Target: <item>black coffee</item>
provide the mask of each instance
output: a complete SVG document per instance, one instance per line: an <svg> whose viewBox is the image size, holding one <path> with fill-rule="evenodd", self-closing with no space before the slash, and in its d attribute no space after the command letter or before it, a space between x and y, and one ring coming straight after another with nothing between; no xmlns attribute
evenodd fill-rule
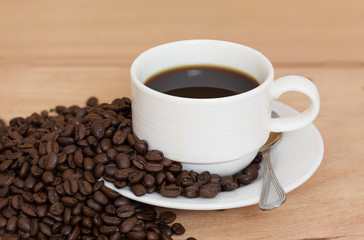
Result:
<svg viewBox="0 0 364 240"><path fill-rule="evenodd" d="M248 91L258 86L259 84L253 77L243 72L227 68L216 66L201 65L195 66L185 66L166 70L150 77L145 83L145 85L157 91L170 95L189 98L215 98L231 96Z"/></svg>

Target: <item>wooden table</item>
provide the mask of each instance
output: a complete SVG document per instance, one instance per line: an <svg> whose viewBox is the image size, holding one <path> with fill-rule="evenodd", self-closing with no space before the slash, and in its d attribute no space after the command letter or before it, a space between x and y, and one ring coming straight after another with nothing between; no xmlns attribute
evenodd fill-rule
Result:
<svg viewBox="0 0 364 240"><path fill-rule="evenodd" d="M83 105L88 97L94 95L102 101L109 102L116 97L130 96L129 67L135 57L143 51L156 45L176 40L200 38L228 40L253 47L265 54L273 63L277 77L289 74L295 74L309 77L318 87L321 97L321 111L314 123L322 134L325 145L325 152L322 164L314 175L304 184L288 194L288 200L283 206L273 211L262 212L257 205L222 211L177 211L178 219L187 229L186 234L176 239L185 239L189 236L204 239L364 239L364 2L359 0L335 1L324 0L294 1L204 1L98 1L94 0L48 1L0 1L0 117L6 120L51 108L58 104L67 105L77 104ZM300 110L307 106L307 99L299 94L285 94L280 100Z"/></svg>

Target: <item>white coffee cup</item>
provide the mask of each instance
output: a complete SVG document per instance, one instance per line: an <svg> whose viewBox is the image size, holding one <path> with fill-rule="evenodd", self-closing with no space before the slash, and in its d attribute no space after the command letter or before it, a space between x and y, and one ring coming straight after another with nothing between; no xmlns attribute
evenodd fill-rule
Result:
<svg viewBox="0 0 364 240"><path fill-rule="evenodd" d="M194 170L198 172L207 171L224 175L231 175L246 167L256 156L260 148L267 141L270 131L283 132L299 129L311 123L318 115L320 103L318 91L314 84L308 79L298 76L286 76L273 81L274 73L272 65L266 57L256 50L236 43L214 40L186 40L159 45L144 52L136 58L131 67L132 109L133 130L136 136L147 141L150 149L157 149L163 152L165 157L181 162L185 170ZM190 65L212 65L230 68L247 73L255 78L261 85L247 92L227 97L202 99L178 97L169 95L153 90L144 84L146 80L157 73L173 68ZM271 119L272 100L289 91L302 92L310 98L312 104L303 112L294 117Z"/></svg>

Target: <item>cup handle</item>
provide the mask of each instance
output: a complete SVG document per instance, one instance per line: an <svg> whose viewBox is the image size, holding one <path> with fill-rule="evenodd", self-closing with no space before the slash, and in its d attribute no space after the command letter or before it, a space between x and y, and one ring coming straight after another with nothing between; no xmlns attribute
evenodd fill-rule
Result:
<svg viewBox="0 0 364 240"><path fill-rule="evenodd" d="M300 76L290 75L278 79L273 82L272 87L272 95L273 99L278 98L282 94L289 91L295 91L300 92L306 95L310 98L311 102L310 106L304 111L295 116L275 119L271 119L271 132L283 132L295 130L299 129L307 125L313 121L317 116L319 112L320 106L320 100L318 91L315 85L308 79Z"/></svg>

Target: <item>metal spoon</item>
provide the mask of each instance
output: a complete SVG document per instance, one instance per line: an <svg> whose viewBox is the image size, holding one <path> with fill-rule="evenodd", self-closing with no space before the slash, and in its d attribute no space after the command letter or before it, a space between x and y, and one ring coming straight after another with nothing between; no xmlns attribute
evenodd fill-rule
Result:
<svg viewBox="0 0 364 240"><path fill-rule="evenodd" d="M259 204L260 209L265 210L271 210L276 208L283 204L286 200L286 194L284 190L280 184L273 170L271 163L270 156L270 152L271 148L275 146L279 142L282 137L282 133L280 131L279 133L271 132L267 141L261 148L260 151L262 154L264 167L263 170L263 185L261 194ZM275 118L279 117L278 113L272 112L272 117Z"/></svg>

